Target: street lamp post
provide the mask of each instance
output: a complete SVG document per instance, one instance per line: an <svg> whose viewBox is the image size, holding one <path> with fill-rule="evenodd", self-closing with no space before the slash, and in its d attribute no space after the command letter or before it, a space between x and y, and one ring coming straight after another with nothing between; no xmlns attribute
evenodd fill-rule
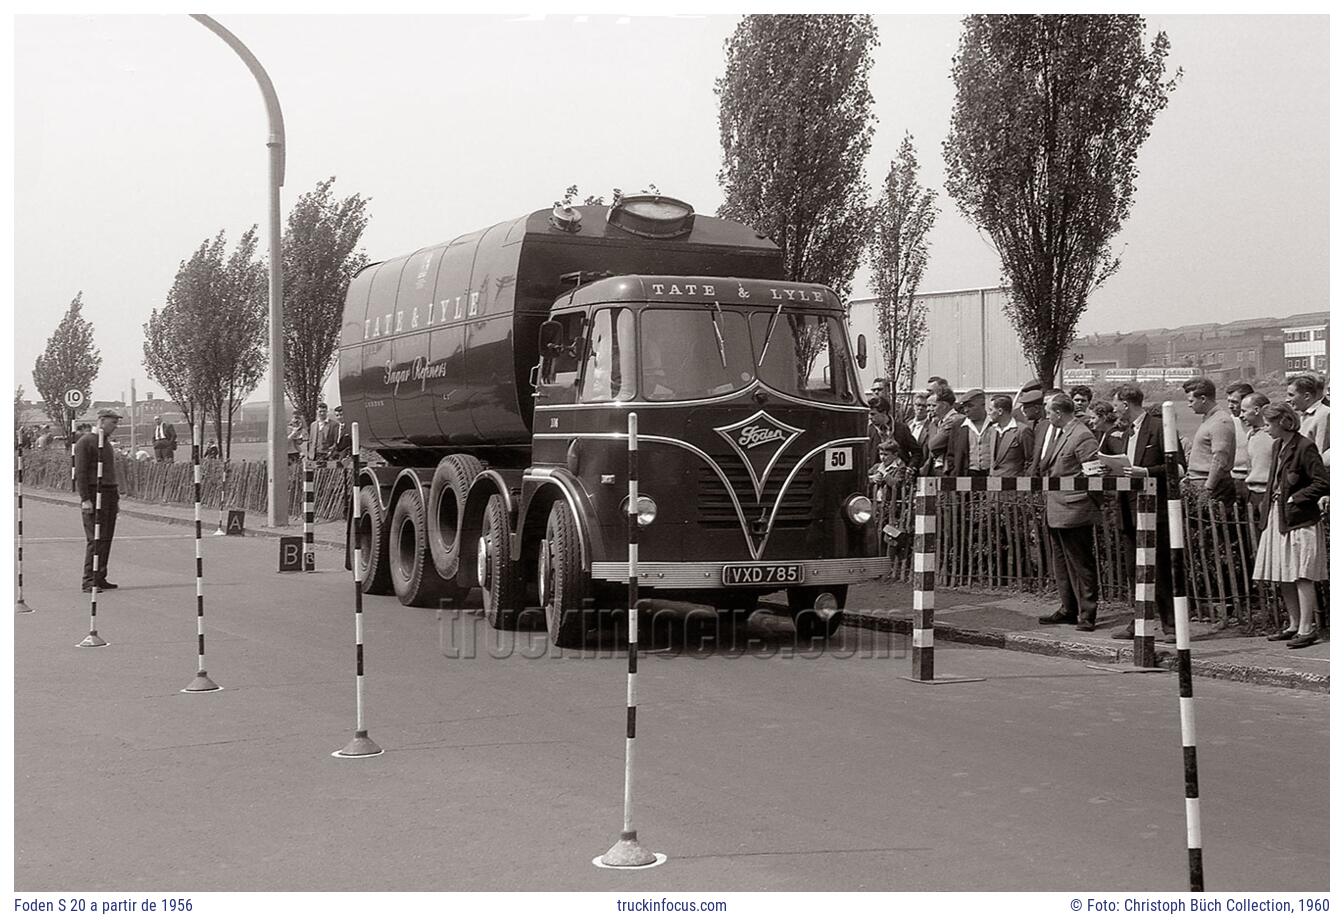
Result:
<svg viewBox="0 0 1344 920"><path fill-rule="evenodd" d="M269 209L269 332L271 363L271 382L268 419L268 526L286 526L288 515L288 474L285 444L281 433L284 405L283 304L283 274L281 246L280 190L284 180L285 140L283 118L277 96L269 76L256 58L240 40L210 16L191 14L194 19L216 34L237 53L257 81L266 105L269 125L268 141L269 161L268 201Z"/></svg>

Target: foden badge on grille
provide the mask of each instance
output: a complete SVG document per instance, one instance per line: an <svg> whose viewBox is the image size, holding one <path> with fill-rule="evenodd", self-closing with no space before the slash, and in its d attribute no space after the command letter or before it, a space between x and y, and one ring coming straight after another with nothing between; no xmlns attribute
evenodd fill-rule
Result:
<svg viewBox="0 0 1344 920"><path fill-rule="evenodd" d="M792 441L804 431L780 422L762 410L744 420L713 429L728 442L742 459L751 477L757 501L760 501L764 485L774 465Z"/></svg>

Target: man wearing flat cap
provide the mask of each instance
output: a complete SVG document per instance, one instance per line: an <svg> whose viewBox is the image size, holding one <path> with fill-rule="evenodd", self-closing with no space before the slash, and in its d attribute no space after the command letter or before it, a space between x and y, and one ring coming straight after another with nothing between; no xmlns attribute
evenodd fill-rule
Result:
<svg viewBox="0 0 1344 920"><path fill-rule="evenodd" d="M960 405L964 420L949 433L947 453L946 474L954 476L988 476L993 462L992 425L987 416L985 391L979 388L971 388L962 395Z"/></svg>
<svg viewBox="0 0 1344 920"><path fill-rule="evenodd" d="M99 590L113 590L118 586L107 580L107 569L119 505L115 463L111 437L122 416L113 409L101 409L97 415L97 426L94 431L84 434L75 444L75 470L76 488L80 496L83 525L86 537L86 551L83 571L82 590L88 594L96 583ZM98 475L100 431L103 437L101 480ZM100 524L98 538L95 542L95 512ZM94 572L93 561L96 553L99 568Z"/></svg>

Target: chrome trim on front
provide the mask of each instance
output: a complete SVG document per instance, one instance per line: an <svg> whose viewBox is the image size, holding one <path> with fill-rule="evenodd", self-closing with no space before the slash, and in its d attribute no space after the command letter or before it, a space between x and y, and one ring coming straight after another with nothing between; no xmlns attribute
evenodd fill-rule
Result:
<svg viewBox="0 0 1344 920"><path fill-rule="evenodd" d="M637 564L640 585L670 589L723 588L722 572L724 565L753 565L759 560L718 560L687 562L659 562L640 559ZM770 564L779 566L798 565L804 570L804 585L851 584L871 579L890 572L892 562L883 556L840 559L770 560ZM597 580L625 583L629 579L628 561L592 563L592 577ZM756 586L763 591L783 590L787 585Z"/></svg>
<svg viewBox="0 0 1344 920"><path fill-rule="evenodd" d="M818 446L798 460L785 479L774 502L767 524L767 530L759 546L752 540L750 528L735 490L721 467L706 453L697 446L682 440L665 436L639 434L637 439L641 442L661 443L686 449L701 458L717 475L725 487L739 520L747 547L754 561L760 561L785 495L794 478L805 463L820 452L835 446L866 443L867 439L863 437L842 438L826 442ZM534 439L575 439L626 440L629 435L622 433L594 433L573 432L564 434L535 434Z"/></svg>

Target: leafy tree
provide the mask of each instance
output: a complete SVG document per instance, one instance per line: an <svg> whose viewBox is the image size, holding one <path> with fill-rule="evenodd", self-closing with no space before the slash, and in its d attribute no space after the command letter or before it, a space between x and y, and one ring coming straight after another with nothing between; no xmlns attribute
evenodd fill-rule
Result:
<svg viewBox="0 0 1344 920"><path fill-rule="evenodd" d="M101 364L101 356L94 342L93 324L82 317L82 291L77 293L64 316L47 342L44 353L37 357L33 372L34 382L45 403L46 412L59 429L68 436L66 412L63 401L65 392L70 389L78 389L84 393L86 405L91 404L92 386Z"/></svg>
<svg viewBox="0 0 1344 920"><path fill-rule="evenodd" d="M567 187L563 199L555 201L555 207L566 207L571 206L578 195L579 189L578 184L572 184ZM595 195L587 195L581 203L586 206L605 205L605 196ZM612 188L612 206L614 207L620 203L624 196L621 188ZM651 183L638 194L645 195L659 195L660 193L655 183Z"/></svg>
<svg viewBox="0 0 1344 920"><path fill-rule="evenodd" d="M1091 293L1118 270L1119 262L1108 245L1130 213L1137 175L1136 158L1157 113L1163 109L1181 74L1164 79L1169 41L1161 31L1145 49L1143 20L1135 15L974 15L966 18L952 73L956 91L951 130L943 148L948 170L947 188L963 214L988 234L1002 259L1005 284L1011 288L1009 314L1040 380L1053 381Z"/></svg>
<svg viewBox="0 0 1344 920"><path fill-rule="evenodd" d="M285 388L290 400L308 422L314 420L323 385L336 356L346 291L351 279L368 258L357 246L369 220L366 210L370 199L354 194L338 200L331 194L335 176L319 182L314 191L302 195L292 207L282 245L285 288L284 330Z"/></svg>
<svg viewBox="0 0 1344 920"><path fill-rule="evenodd" d="M718 215L748 224L771 238L782 250L786 280L826 284L846 301L872 222L863 170L875 123L867 80L878 35L870 15L750 15L743 18L726 44L726 69L714 86L720 102L719 123L724 162L718 176L725 198ZM824 344L824 325L794 324L801 374L807 374Z"/></svg>
<svg viewBox="0 0 1344 920"><path fill-rule="evenodd" d="M914 298L928 261L928 235L938 214L934 191L919 184L917 155L911 135L907 132L886 177L883 195L874 209L874 233L869 249L877 298L877 319L885 370L892 393L911 391L917 357L927 334L927 304Z"/></svg>
<svg viewBox="0 0 1344 920"><path fill-rule="evenodd" d="M216 435L228 457L231 449L232 419L245 398L254 390L266 363L267 318L265 269L256 259L257 238L255 225L243 234L234 252L226 258L225 231L202 243L190 258L181 263L163 308L152 312L150 322L145 325L144 364L149 373L177 403L192 427L204 432L206 416L213 413Z"/></svg>

